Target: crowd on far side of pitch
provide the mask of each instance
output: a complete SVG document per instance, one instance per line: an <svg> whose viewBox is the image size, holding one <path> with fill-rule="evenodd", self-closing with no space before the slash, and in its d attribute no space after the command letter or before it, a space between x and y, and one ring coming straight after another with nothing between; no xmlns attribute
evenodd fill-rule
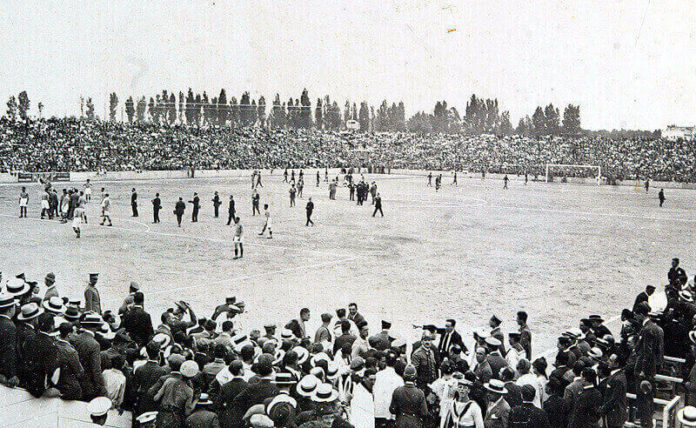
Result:
<svg viewBox="0 0 696 428"><path fill-rule="evenodd" d="M546 164L589 165L601 167L603 175L610 181L644 179L659 181L696 182L696 145L689 142L652 138L614 138L595 136L563 137L542 137L447 134L379 133L373 134L329 131L313 129L272 129L257 127L209 127L178 126L166 127L146 123L130 124L53 118L23 123L0 120L0 171L9 172L101 171L140 170L286 168L342 167L370 164L379 167L433 170L448 170L544 176ZM595 171L582 170L571 173L590 174Z"/></svg>
<svg viewBox="0 0 696 428"><path fill-rule="evenodd" d="M581 320L578 327L558 335L557 350L549 362L533 347L534 314L518 311L514 328L494 314L487 329L477 329L471 339L460 334L458 320L452 318L414 327L423 332L415 343L393 333L390 320L383 320L376 326L369 324L355 303L320 315L321 326L310 332L306 326L315 313L305 307L294 318L258 326L246 325L247 305L232 295L205 316L184 301L175 301L170 308L158 315L148 312L147 292L133 281L121 305L105 311L101 304L98 273L90 274L83 296L63 296L55 274L49 272L40 285L21 274L4 280L0 296L0 382L8 387L23 387L33 395L87 401L94 422L104 424L110 409L132 411L136 426L179 427L383 427L412 428L567 427L622 427L629 417L627 391L637 394L635 417L644 428L652 426L657 375L662 369L665 354L686 359L681 375L688 405L696 403L696 311L694 283L674 258L664 290L649 286L636 297L633 307L621 312L621 328L612 334L601 315L591 315ZM696 426L695 407L686 407L677 412L684 426Z"/></svg>

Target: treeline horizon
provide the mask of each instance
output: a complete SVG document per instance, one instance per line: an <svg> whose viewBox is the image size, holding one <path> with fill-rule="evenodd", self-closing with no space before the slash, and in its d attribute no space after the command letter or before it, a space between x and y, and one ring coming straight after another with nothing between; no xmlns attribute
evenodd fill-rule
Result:
<svg viewBox="0 0 696 428"><path fill-rule="evenodd" d="M221 89L218 95L211 98L206 91L197 94L189 87L186 94L181 90L176 94L167 90L153 96L128 96L122 105L121 121L128 123L150 123L162 126L188 125L193 126L235 127L256 126L272 128L316 129L337 131L351 129L364 133L385 132L407 132L423 134L437 133L452 134L481 134L539 136L617 135L638 136L655 136L659 131L626 130L590 131L581 129L580 105L568 104L562 111L551 103L545 106L538 106L531 115L522 116L514 127L508 110L501 110L498 99L485 99L472 94L466 104L463 115L445 100L435 102L432 112L419 111L407 119L403 101L389 103L386 99L376 107L367 103L346 100L342 107L328 95L318 98L312 103L307 89L303 90L299 98L281 99L277 93L269 105L264 96L254 99L247 90L238 99L234 96L228 97L225 89ZM5 117L10 120L28 120L31 103L25 90L17 98L9 96ZM81 98L80 119L98 120L92 98ZM113 91L109 96L108 121L117 122L121 99ZM38 103L40 118L44 104Z"/></svg>

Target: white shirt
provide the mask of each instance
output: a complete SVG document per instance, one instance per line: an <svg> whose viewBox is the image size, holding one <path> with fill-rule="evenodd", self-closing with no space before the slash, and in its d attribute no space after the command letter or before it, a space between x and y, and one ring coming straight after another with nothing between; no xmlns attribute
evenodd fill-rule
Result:
<svg viewBox="0 0 696 428"><path fill-rule="evenodd" d="M537 408L541 408L541 400L543 393L540 383L535 374L531 373L526 374L517 379L516 384L520 386L527 385L532 385L535 389L535 395L533 403Z"/></svg>
<svg viewBox="0 0 696 428"><path fill-rule="evenodd" d="M467 403L462 403L453 401L448 408L448 413L455 425L453 426L473 426L476 428L484 428L483 416L482 411L478 404L472 400ZM441 419L441 427L443 427L447 418ZM462 414L464 409L467 404L469 405L467 411Z"/></svg>
<svg viewBox="0 0 696 428"><path fill-rule="evenodd" d="M351 409L349 421L353 426L363 428L375 428L375 407L372 394L360 383L355 383L353 389L353 396L350 405Z"/></svg>
<svg viewBox="0 0 696 428"><path fill-rule="evenodd" d="M112 402L114 408L120 407L124 400L126 379L122 372L119 370L111 368L103 371L102 375L104 382L106 391L106 395Z"/></svg>
<svg viewBox="0 0 696 428"><path fill-rule="evenodd" d="M374 418L384 418L394 420L396 416L389 411L389 410L394 390L404 385L404 381L395 371L393 367L386 367L385 369L378 372L375 377L375 383L373 388L374 400Z"/></svg>

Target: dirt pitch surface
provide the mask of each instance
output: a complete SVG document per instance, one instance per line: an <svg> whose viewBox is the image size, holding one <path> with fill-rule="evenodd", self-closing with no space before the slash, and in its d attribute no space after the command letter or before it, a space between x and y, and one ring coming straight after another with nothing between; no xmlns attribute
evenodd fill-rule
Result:
<svg viewBox="0 0 696 428"><path fill-rule="evenodd" d="M80 298L89 272L98 272L103 308L117 310L132 280L139 282L146 296L146 308L158 324L159 314L176 300L189 301L199 316L210 316L215 305L232 295L246 302L248 310L239 321L246 328L261 328L266 321L282 324L295 317L303 306L311 309L310 333L319 325L319 315L356 301L375 334L381 319L393 320L396 332L415 337L414 323L433 322L442 325L450 317L458 319L458 329L469 339L473 329L485 326L494 312L502 319L505 333L517 328L514 321L516 310L528 310L536 355L552 347L559 332L577 325L580 318L594 313L603 315L617 329L616 317L648 283L663 287L672 257L678 256L690 276L695 261L696 192L668 189L666 206L658 208L657 191L623 187L511 182L509 190L502 190L502 181L465 178L455 188L448 175L440 192L426 185L426 177L383 175L366 175L368 181L376 180L383 199L385 217L372 218L372 205L359 206L348 200L348 189L340 187L335 201L329 201L326 182L316 188L314 170L308 173L303 197L290 209L288 188L279 173L264 177L260 204L271 204L273 240L258 236L264 217L251 215L250 178L112 182L93 182L94 196L87 209L89 225L83 226L82 238L77 240L69 225L40 219L39 184L30 185L29 219L18 219L19 184L0 186L0 222L3 256L0 268L6 278L20 272L39 283L50 270L56 274L60 294ZM233 193L245 232L245 254L242 260L233 260L232 228L226 225L228 195ZM203 204L198 223L190 222L190 203L181 229L177 227L172 210L178 196L191 200L196 190ZM102 186L111 194L114 227L99 227L99 191ZM161 224L152 224L151 198L159 191L163 204ZM314 227L305 227L305 205L309 196L315 201ZM130 216L130 188L138 191L140 217ZM220 218L214 219L211 198L217 189L223 201ZM70 184L55 183L60 190Z"/></svg>

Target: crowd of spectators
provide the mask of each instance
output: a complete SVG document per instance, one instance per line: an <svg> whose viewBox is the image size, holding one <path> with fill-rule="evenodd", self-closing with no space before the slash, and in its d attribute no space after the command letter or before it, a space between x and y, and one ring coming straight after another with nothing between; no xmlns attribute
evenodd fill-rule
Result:
<svg viewBox="0 0 696 428"><path fill-rule="evenodd" d="M493 314L486 329L477 329L472 340L459 334L456 319L445 319L443 327L422 324L420 340L412 343L392 333L390 320L382 320L378 327L369 325L355 303L320 315L322 325L315 331L308 331L308 322L314 314L306 307L294 319L262 326L245 326L246 305L233 296L209 311L210 317L199 317L185 301L177 301L157 317L148 313L146 295L134 281L120 307L102 311L97 274L91 274L82 299L62 295L51 272L40 285L20 275L6 280L0 293L0 383L10 387L24 387L36 397L49 396L89 401L97 423L109 408L132 411L136 426L179 427L395 427L399 428L456 427L590 428L598 426L623 427L630 414L645 427L652 427L657 374L661 372L665 355L680 356L686 361L681 370L688 404L693 404L696 387L696 324L695 284L674 259L663 291L650 286L637 296L633 308L622 310L620 334L611 333L600 315L589 315L577 327L560 335L550 362L532 344L533 317L520 310L516 326L505 335L501 319ZM676 413L686 423L696 409L689 406ZM630 412L626 392L636 393L635 412Z"/></svg>
<svg viewBox="0 0 696 428"><path fill-rule="evenodd" d="M604 176L617 180L643 179L684 182L696 181L696 143L643 137L612 138L600 136L568 137L540 137L446 134L429 134L389 133L367 134L306 129L271 129L256 127L222 127L204 128L185 126L164 127L147 123L133 124L78 120L73 118L53 119L25 122L0 121L0 172L92 171L135 170L291 168L365 166L434 170L449 170L544 176L546 164L570 164L600 166ZM567 172L588 175L596 172L585 170Z"/></svg>

